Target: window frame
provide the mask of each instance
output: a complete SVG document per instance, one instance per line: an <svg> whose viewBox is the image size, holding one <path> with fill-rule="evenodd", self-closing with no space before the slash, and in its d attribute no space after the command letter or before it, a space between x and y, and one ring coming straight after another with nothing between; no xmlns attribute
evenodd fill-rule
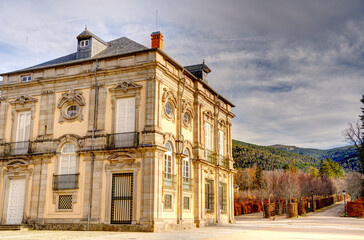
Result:
<svg viewBox="0 0 364 240"><path fill-rule="evenodd" d="M165 145L165 146L168 150L168 151L164 153L164 168L165 178L170 179L172 179L173 171L174 171L173 167L174 163L173 154L173 150L172 143L169 141L167 141ZM167 173L169 176L171 177L167 177ZM169 147L167 146L168 144L169 146Z"/></svg>
<svg viewBox="0 0 364 240"><path fill-rule="evenodd" d="M213 184L214 186L214 181L209 179L205 179L205 211L208 212L214 212L214 189Z"/></svg>
<svg viewBox="0 0 364 240"><path fill-rule="evenodd" d="M167 194L164 194L163 201L163 207L164 211L173 211L173 194L169 193L165 193ZM166 206L167 200L166 202L166 197L169 196L170 198L170 202L169 200L170 206Z"/></svg>
<svg viewBox="0 0 364 240"><path fill-rule="evenodd" d="M184 178L190 179L191 177L191 172L190 157L190 153L188 149L185 149L183 153L188 157L183 158L182 175L183 179Z"/></svg>
<svg viewBox="0 0 364 240"><path fill-rule="evenodd" d="M74 143L70 142L66 142L62 147L60 153L59 160L57 168L57 174L60 175L64 175L77 174L78 172L77 150L77 146ZM65 153L63 152L64 148L68 145L73 145L75 150L74 151L74 152L69 153ZM68 159L66 160L68 165L67 168L67 173L62 172L63 160L65 156ZM71 172L71 158L73 159L74 163L74 172Z"/></svg>
<svg viewBox="0 0 364 240"><path fill-rule="evenodd" d="M21 75L21 82L25 82L29 82L32 81L32 75L30 74L26 74L28 75ZM26 78L26 80L24 81L24 78Z"/></svg>
<svg viewBox="0 0 364 240"><path fill-rule="evenodd" d="M90 45L89 41L90 43L90 39L85 39L87 40L81 40L80 43L80 48L85 48L89 46Z"/></svg>

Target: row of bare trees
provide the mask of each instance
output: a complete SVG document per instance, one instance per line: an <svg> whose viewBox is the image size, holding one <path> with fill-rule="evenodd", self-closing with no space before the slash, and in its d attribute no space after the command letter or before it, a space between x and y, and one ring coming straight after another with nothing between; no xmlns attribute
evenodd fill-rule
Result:
<svg viewBox="0 0 364 240"><path fill-rule="evenodd" d="M247 201L252 198L261 200L274 201L284 199L289 202L295 199L298 200L314 196L328 196L333 194L340 193L344 190L346 186L344 178L339 178L331 179L325 176L317 176L317 170L310 173L301 172L293 169L285 170L279 169L281 170L266 171L259 168L247 168L243 170L239 170L235 177L235 182L239 187L239 191L236 197L241 201Z"/></svg>

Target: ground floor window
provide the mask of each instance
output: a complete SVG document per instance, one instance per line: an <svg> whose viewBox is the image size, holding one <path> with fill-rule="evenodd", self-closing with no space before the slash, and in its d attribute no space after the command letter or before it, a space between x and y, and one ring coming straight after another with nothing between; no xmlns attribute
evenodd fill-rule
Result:
<svg viewBox="0 0 364 240"><path fill-rule="evenodd" d="M221 212L225 212L227 207L227 194L226 192L227 188L225 183L220 183L219 186L219 200L220 208Z"/></svg>
<svg viewBox="0 0 364 240"><path fill-rule="evenodd" d="M164 209L167 210L172 210L172 195L170 194L165 194L164 197Z"/></svg>
<svg viewBox="0 0 364 240"><path fill-rule="evenodd" d="M213 211L214 196L213 187L213 180L206 179L205 182L205 210L209 211Z"/></svg>
<svg viewBox="0 0 364 240"><path fill-rule="evenodd" d="M72 210L72 195L59 195L58 200L58 210Z"/></svg>
<svg viewBox="0 0 364 240"><path fill-rule="evenodd" d="M183 209L186 210L190 210L190 197L184 197L183 200Z"/></svg>

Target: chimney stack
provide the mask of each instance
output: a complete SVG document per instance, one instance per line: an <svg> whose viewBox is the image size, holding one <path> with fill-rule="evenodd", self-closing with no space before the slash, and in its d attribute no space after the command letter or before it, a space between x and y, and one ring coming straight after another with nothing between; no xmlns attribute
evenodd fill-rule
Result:
<svg viewBox="0 0 364 240"><path fill-rule="evenodd" d="M156 31L158 32L153 32L151 35L151 48L161 48L159 49L163 50L163 37L164 37L160 31Z"/></svg>

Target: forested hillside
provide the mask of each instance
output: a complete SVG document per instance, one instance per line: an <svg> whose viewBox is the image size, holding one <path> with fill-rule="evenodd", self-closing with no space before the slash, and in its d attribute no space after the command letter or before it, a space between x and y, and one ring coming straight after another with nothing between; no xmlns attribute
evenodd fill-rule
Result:
<svg viewBox="0 0 364 240"><path fill-rule="evenodd" d="M266 170L276 169L280 169L287 165L292 165L299 169L306 171L312 167L319 168L320 160L314 157L306 156L277 149L270 147L260 146L256 145L233 140L233 157L235 161L235 168L245 168L255 166L260 166Z"/></svg>
<svg viewBox="0 0 364 240"><path fill-rule="evenodd" d="M293 146L277 145L273 145L272 148L278 149L307 156L315 157L321 160L328 158L330 158L334 161L339 163L339 165L347 171L360 171L360 164L358 155L357 151L354 146L341 147L325 150L314 149L304 148L300 148Z"/></svg>

